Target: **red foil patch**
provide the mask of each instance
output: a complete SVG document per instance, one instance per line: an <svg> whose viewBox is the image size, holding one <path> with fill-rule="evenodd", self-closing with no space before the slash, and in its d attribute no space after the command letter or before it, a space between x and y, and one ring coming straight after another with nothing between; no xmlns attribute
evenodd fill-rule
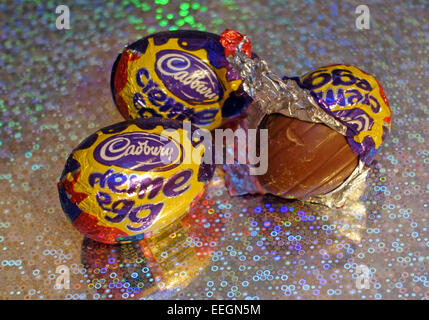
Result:
<svg viewBox="0 0 429 320"><path fill-rule="evenodd" d="M244 39L244 35L243 35L238 32L234 30L226 29L221 35L220 42L221 44L224 48L225 56L227 57L235 53L237 47L243 40ZM247 54L247 56L251 57L251 41L247 37L247 41L242 45L241 51Z"/></svg>

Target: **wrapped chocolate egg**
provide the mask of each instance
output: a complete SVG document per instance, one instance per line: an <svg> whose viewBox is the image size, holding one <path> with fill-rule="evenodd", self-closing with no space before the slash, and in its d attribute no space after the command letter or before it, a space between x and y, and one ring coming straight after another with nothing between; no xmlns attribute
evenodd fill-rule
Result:
<svg viewBox="0 0 429 320"><path fill-rule="evenodd" d="M197 129L188 122L159 118L150 118L123 122L100 129L86 139L76 147L68 158L58 186L60 199L64 211L77 229L90 239L106 243L124 242L146 238L168 226L182 216L200 195L213 174L214 166L203 162L204 153L210 148L203 138L193 134Z"/></svg>
<svg viewBox="0 0 429 320"><path fill-rule="evenodd" d="M354 66L339 64L318 68L301 77L279 77L270 71L265 60L249 57L249 48L243 50L247 38L239 35L239 44L235 35L228 30L221 36L226 36L237 49L227 59L244 80L244 88L253 99L253 103L246 110L247 118L238 125L247 130L268 130L266 143L257 142L261 153L266 152L268 161L266 172L252 177L247 165L223 166L226 171L226 181L231 194L260 193L271 193L280 197L313 201L331 206L342 206L347 195L364 182L370 163L379 150L391 128L391 112L387 99L379 82L371 75ZM224 51L232 53L231 46Z"/></svg>
<svg viewBox="0 0 429 320"><path fill-rule="evenodd" d="M180 31L163 32L150 35L127 46L119 56L113 66L111 78L111 87L114 101L125 120L143 117L162 117L172 119L191 121L194 125L205 128L210 130L217 127L230 118L240 113L251 101L250 97L242 90L241 81L238 75L230 66L225 57L223 48L219 41L219 35L205 32L180 30Z"/></svg>

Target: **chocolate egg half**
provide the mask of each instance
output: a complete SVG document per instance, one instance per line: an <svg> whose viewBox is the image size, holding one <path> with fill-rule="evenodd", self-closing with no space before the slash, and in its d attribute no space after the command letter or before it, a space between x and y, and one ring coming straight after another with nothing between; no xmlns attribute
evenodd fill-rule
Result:
<svg viewBox="0 0 429 320"><path fill-rule="evenodd" d="M359 157L355 154L344 136L323 124L307 122L277 114L266 115L259 128L268 130L268 171L263 175L257 176L259 181L267 192L286 198L304 199L312 196L326 194L341 185L350 175L358 164Z"/></svg>

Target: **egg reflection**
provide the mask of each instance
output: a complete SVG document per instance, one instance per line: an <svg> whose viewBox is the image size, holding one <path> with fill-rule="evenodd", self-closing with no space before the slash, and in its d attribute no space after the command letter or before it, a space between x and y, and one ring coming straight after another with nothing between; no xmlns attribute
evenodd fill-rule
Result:
<svg viewBox="0 0 429 320"><path fill-rule="evenodd" d="M199 276L210 262L212 253L216 248L226 220L221 218L214 210L208 210L213 201L208 200L211 194L221 186L215 178L198 202L190 208L190 212L177 222L169 226L161 232L147 239L129 243L111 245L97 242L88 238L84 239L82 247L82 263L85 267L88 277L88 287L96 291L95 297L110 299L167 299L172 297L189 284L194 278Z"/></svg>
<svg viewBox="0 0 429 320"><path fill-rule="evenodd" d="M353 193L349 194L342 208L330 208L323 205L293 200L288 200L270 195L259 197L259 206L255 205L256 197L246 211L254 213L248 222L254 233L253 237L259 238L266 254L270 255L274 261L284 261L286 265L312 261L319 256L321 268L329 261L334 266L341 266L350 258L354 256L355 249L365 235L367 228L371 226L370 214L377 211L377 206L384 201L383 193L377 192L367 187L367 182L363 181L356 188ZM378 172L375 161L371 166L372 173L368 180L378 179ZM284 254L286 250L286 258Z"/></svg>

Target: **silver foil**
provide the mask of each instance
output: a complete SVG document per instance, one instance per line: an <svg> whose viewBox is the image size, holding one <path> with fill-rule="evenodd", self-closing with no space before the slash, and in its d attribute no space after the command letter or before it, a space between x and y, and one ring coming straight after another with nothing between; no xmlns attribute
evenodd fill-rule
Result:
<svg viewBox="0 0 429 320"><path fill-rule="evenodd" d="M339 186L335 189L326 194L317 196L311 197L304 201L309 202L324 204L330 208L337 207L341 207L345 204L347 200L353 201L357 201L364 191L366 178L369 171L369 168L365 166L363 162L360 160L358 165L347 179Z"/></svg>
<svg viewBox="0 0 429 320"><path fill-rule="evenodd" d="M257 128L260 122L266 114L278 113L305 121L316 123L323 123L345 136L347 127L326 112L316 104L309 92L300 88L296 82L292 80L284 80L269 70L266 61L257 57L252 59L239 49L244 41L237 48L235 54L228 57L228 61L239 74L243 80L243 88L254 100L248 112L252 114L251 120L249 124L249 128Z"/></svg>
<svg viewBox="0 0 429 320"><path fill-rule="evenodd" d="M243 81L243 88L254 100L247 110L247 114L249 122L249 129L256 129L267 114L277 113L304 121L316 123L322 123L345 136L347 127L339 121L319 107L308 91L299 87L297 83L293 80L288 79L284 80L274 73L270 71L266 61L257 57L253 59L247 56L241 49L242 45L248 40L246 36L241 43L237 46L235 53L227 58L232 67L239 73ZM337 188L326 194L309 198L304 201L309 202L323 204L329 207L342 207L346 201L354 195L362 193L357 191L363 189L369 168L368 169L360 159L359 164L348 178Z"/></svg>

